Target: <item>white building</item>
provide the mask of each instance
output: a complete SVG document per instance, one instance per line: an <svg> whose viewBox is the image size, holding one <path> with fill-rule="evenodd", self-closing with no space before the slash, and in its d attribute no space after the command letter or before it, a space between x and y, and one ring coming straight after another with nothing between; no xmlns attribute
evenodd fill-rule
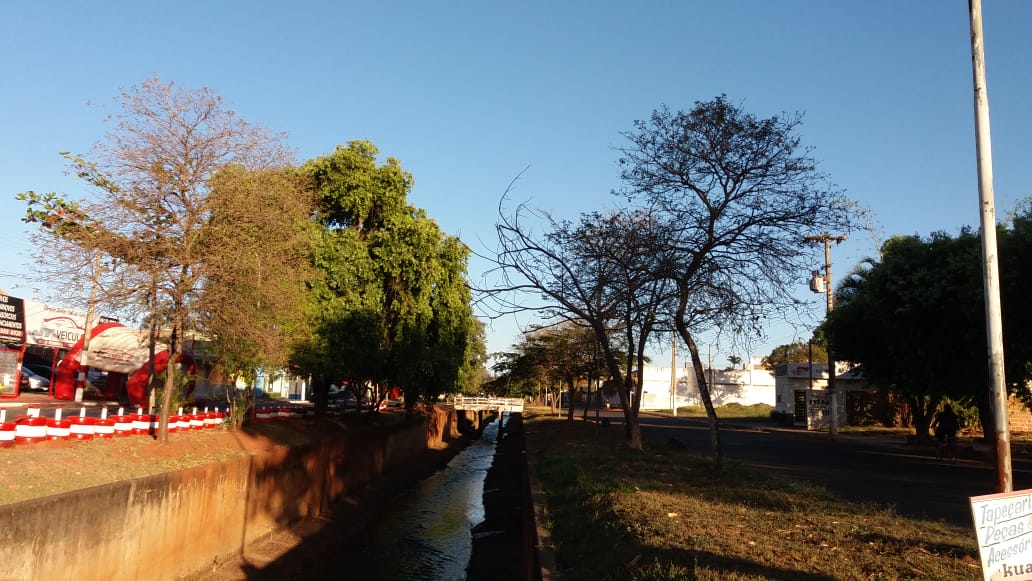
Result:
<svg viewBox="0 0 1032 581"><path fill-rule="evenodd" d="M787 363L777 366L775 372L776 394L775 411L792 417L792 425L805 426L811 430L828 428L830 423L830 397L827 389L828 369L826 364ZM853 393L865 392L869 387L864 380L858 367L848 362L836 362L837 417L839 425L848 425L848 404Z"/></svg>
<svg viewBox="0 0 1032 581"><path fill-rule="evenodd" d="M775 405L775 378L773 373L760 367L760 358L752 358L746 369L738 370L726 370L706 369L707 381L714 406L736 403L746 406L756 404ZM703 405L696 380L694 369L689 363L686 367L679 367L676 371L676 402L671 397L672 370L670 366L645 366L643 374L643 391L640 409L671 409L674 405L678 407Z"/></svg>

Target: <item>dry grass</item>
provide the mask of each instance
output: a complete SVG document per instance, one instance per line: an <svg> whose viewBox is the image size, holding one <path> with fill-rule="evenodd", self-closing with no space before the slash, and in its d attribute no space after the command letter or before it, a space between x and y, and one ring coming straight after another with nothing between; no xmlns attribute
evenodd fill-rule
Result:
<svg viewBox="0 0 1032 581"><path fill-rule="evenodd" d="M137 435L108 439L48 441L0 450L0 505L126 480L218 462L244 455L257 453L279 446L299 445L349 429L376 424L395 423L404 419L404 412L391 412L369 416L326 419L321 421L296 419L253 425L237 431L219 428L170 433L168 444L162 444L149 436Z"/></svg>
<svg viewBox="0 0 1032 581"><path fill-rule="evenodd" d="M641 454L629 450L622 443L622 431L578 422L572 424L530 411L525 428L537 476L545 491L548 518L562 575L569 580L676 579L749 580L916 579L981 579L977 549L972 532L948 524L902 518L888 509L840 501L822 489L771 477L731 464L718 476L708 460L687 451L653 448Z"/></svg>

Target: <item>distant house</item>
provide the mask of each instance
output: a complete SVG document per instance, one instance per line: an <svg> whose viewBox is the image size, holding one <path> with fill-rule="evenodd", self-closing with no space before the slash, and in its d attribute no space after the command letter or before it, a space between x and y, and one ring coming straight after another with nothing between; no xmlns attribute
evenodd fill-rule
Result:
<svg viewBox="0 0 1032 581"><path fill-rule="evenodd" d="M827 364L788 363L779 365L775 369L776 398L775 411L791 417L793 425L802 426L812 430L828 429L830 422L831 399L827 390L828 368ZM848 425L849 417L848 410L855 408L850 403L853 399L866 396L871 388L864 379L859 366L846 362L836 362L836 389L840 395L836 398L838 411L837 418L840 425Z"/></svg>
<svg viewBox="0 0 1032 581"><path fill-rule="evenodd" d="M746 368L741 370L728 370L706 369L707 379L712 401L715 406L737 403L742 405L765 404L773 406L775 402L775 375L759 366L760 358L752 358ZM678 407L703 406L694 369L690 364L685 367L678 367L674 376L676 380L675 398L671 398L671 387L672 371L670 366L646 366L643 371L643 384L641 409L671 409L674 404Z"/></svg>

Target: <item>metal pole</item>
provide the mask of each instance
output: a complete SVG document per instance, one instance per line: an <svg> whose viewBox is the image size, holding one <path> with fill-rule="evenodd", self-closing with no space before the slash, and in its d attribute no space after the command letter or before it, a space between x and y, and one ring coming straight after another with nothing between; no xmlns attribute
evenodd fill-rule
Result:
<svg viewBox="0 0 1032 581"><path fill-rule="evenodd" d="M981 211L981 230L987 337L987 345L991 378L991 391L994 410L993 414L996 448L998 488L999 492L1011 492L1013 488L1008 422L1007 397L1004 370L1004 360L995 214L990 131L980 0L969 0L974 94L975 124L979 195Z"/></svg>
<svg viewBox="0 0 1032 581"><path fill-rule="evenodd" d="M85 322L82 347L79 359L80 366L74 393L74 399L77 403L82 401L86 386L89 368L89 356L90 342L95 314L95 305L98 281L98 273L100 258L99 252L94 254L91 276L92 282Z"/></svg>
<svg viewBox="0 0 1032 581"><path fill-rule="evenodd" d="M676 397L677 377L677 341L675 337L672 342L671 380L670 384L671 396L671 409L672 415L676 417L677 413Z"/></svg>

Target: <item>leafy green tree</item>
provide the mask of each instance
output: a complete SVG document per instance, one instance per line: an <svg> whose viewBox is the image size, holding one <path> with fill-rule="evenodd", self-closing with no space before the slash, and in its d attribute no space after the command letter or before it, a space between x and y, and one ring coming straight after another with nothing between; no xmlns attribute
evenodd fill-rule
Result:
<svg viewBox="0 0 1032 581"><path fill-rule="evenodd" d="M827 351L823 344L815 342L806 343L797 341L789 344L780 345L772 349L771 353L762 359L761 364L763 368L773 371L779 365L787 363L827 362Z"/></svg>
<svg viewBox="0 0 1032 581"><path fill-rule="evenodd" d="M464 373L472 373L479 348L470 344L478 340L469 291L465 279L469 250L457 238L444 235L432 219L406 201L414 180L393 157L380 166L377 162L378 149L367 141L354 141L325 156L308 161L301 169L316 197L316 221L322 227L313 262L321 274L312 284L308 310L313 322L312 333L297 350L294 361L316 378L317 403L324 398L329 382L342 380L353 386L371 386L370 396L380 400L391 386L404 389L406 405L411 407L421 397L430 402L440 393L458 390ZM359 403L365 395L365 389L358 389Z"/></svg>
<svg viewBox="0 0 1032 581"><path fill-rule="evenodd" d="M861 364L865 376L874 383L895 388L908 402L918 437L926 437L935 411L944 397L957 401L986 401L986 359L983 299L980 270L980 243L977 235L965 229L956 238L937 232L926 240L917 236L895 237L884 243L881 262L868 261L842 281L836 295L836 307L824 327L833 348L845 358Z"/></svg>

